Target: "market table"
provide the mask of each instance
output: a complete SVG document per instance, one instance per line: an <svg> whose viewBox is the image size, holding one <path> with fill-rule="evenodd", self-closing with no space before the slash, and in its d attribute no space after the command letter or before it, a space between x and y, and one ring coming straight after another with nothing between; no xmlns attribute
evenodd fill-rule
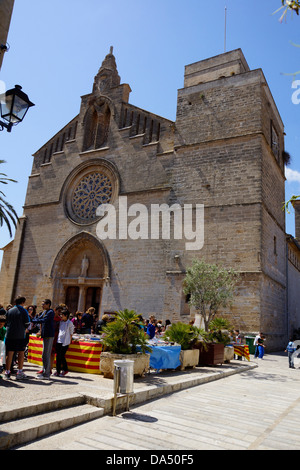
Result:
<svg viewBox="0 0 300 470"><path fill-rule="evenodd" d="M233 343L234 350L234 354L238 355L239 356L245 357L249 362L250 360L249 347L248 345L234 344Z"/></svg>
<svg viewBox="0 0 300 470"><path fill-rule="evenodd" d="M176 369L181 364L180 360L180 356L181 346L163 345L159 346L151 345L152 351L150 354L150 367L157 370L164 369Z"/></svg>
<svg viewBox="0 0 300 470"><path fill-rule="evenodd" d="M100 366L100 355L102 348L100 341L76 341L72 340L65 357L70 371L84 372L92 374L100 374L99 364ZM42 338L31 335L29 339L28 352L28 362L40 365L42 368L42 358L43 342Z"/></svg>

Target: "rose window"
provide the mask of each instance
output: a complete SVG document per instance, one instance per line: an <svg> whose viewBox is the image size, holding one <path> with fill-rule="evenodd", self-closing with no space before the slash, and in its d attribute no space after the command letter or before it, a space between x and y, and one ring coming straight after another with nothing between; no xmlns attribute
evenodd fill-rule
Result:
<svg viewBox="0 0 300 470"><path fill-rule="evenodd" d="M82 178L73 192L72 201L72 209L75 215L81 219L87 220L96 219L96 209L102 204L109 203L112 195L112 183L107 175L99 172L95 172L89 174Z"/></svg>

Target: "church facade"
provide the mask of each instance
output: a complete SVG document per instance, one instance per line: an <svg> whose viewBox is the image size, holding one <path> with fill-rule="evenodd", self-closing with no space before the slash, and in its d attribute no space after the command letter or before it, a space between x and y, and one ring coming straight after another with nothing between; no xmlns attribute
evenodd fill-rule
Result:
<svg viewBox="0 0 300 470"><path fill-rule="evenodd" d="M133 309L145 317L155 313L157 318L186 321L194 315L182 290L185 271L195 257L233 269L240 273L234 304L224 314L229 315L235 327L246 333L262 331L267 335L269 348L284 347L291 325L297 326L298 305L288 300L288 243L299 260L299 247L285 234L285 214L281 207L285 199L284 152L284 126L262 70L250 70L240 49L185 66L184 87L178 91L176 122L173 122L129 103L130 85L121 83L112 48L95 77L92 92L82 97L79 114L35 153L22 217L14 240L5 247L0 278L1 303L9 303L20 293L38 306L44 297L51 298L54 304L64 302L73 312L94 306L100 315L126 308ZM154 227L153 208L165 208L166 233ZM190 211L193 223L189 230L176 232L178 220L186 221L184 209ZM299 281L299 267L293 266L294 285ZM111 217L98 210L107 203Z"/></svg>

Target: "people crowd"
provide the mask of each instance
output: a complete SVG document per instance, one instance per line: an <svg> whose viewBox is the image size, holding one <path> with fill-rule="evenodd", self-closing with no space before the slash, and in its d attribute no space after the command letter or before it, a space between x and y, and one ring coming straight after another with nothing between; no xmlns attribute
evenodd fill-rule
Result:
<svg viewBox="0 0 300 470"><path fill-rule="evenodd" d="M149 320L148 319L144 320L142 316L140 314L139 317L138 326L143 329L149 338L149 339L153 339L154 337L158 337L158 338L163 335L166 330L171 326L171 322L168 318L164 323L163 320L157 320L155 316L154 315L150 315Z"/></svg>
<svg viewBox="0 0 300 470"><path fill-rule="evenodd" d="M76 311L73 315L65 304L59 304L53 309L51 299L44 299L41 305L43 309L38 313L37 305L26 305L26 297L19 296L15 301L15 305L8 304L5 309L0 303L0 373L4 373L4 377L9 379L14 372L17 365L16 380L22 380L27 378L23 370L24 360L26 360L30 335L34 334L42 338L43 344L42 362L43 367L37 374L37 379L46 380L50 378L56 361L56 371L54 375L64 377L68 372L68 366L66 358L66 354L72 339L72 334L102 334L105 326L114 319L114 316L104 314L100 320L94 307L88 308L86 312ZM140 314L136 323L139 328L143 330L150 340L163 336L165 331L172 325L170 320L157 320L153 314L149 318L144 320ZM264 333L258 333L253 342L255 349L254 358L263 359L265 351L265 337ZM289 367L294 368L293 360L296 347L291 338L285 352L289 355ZM232 342L238 345L242 343L242 337L238 329L230 333ZM193 324L195 320L191 320L189 324Z"/></svg>
<svg viewBox="0 0 300 470"><path fill-rule="evenodd" d="M51 299L44 299L41 305L42 309L39 313L37 305L26 305L26 298L20 296L16 298L14 306L10 304L5 308L0 303L0 373L2 369L5 378L10 379L11 375L16 373L16 380L23 380L27 378L23 370L24 361L27 357L30 335L34 334L42 339L43 344L42 361L43 367L37 374L38 380L48 380L53 372L56 359L56 370L53 375L64 377L68 372L68 366L66 358L66 354L72 339L72 334L103 334L103 328L115 317L105 314L99 320L94 307L88 308L86 312L76 311L74 315L68 309L67 305L60 304L53 308ZM151 339L162 336L171 324L171 320L157 320L153 314L147 321L140 314L136 325Z"/></svg>
<svg viewBox="0 0 300 470"><path fill-rule="evenodd" d="M12 374L15 374L15 367L17 367L16 376L16 380L25 380L27 377L23 370L23 365L27 355L30 335L33 334L42 338L43 345L42 360L43 368L36 374L39 380L48 380L53 371L56 358L56 371L54 375L64 377L68 372L68 365L65 357L74 333L81 334L91 334L100 330L97 328L98 320L95 308L90 306L85 313L77 311L74 315L69 311L67 305L61 303L53 309L51 299L44 299L41 305L42 309L39 314L37 305L26 305L26 298L21 296L16 298L14 306L10 304L5 308L0 303L0 372L4 373L5 379L10 379Z"/></svg>

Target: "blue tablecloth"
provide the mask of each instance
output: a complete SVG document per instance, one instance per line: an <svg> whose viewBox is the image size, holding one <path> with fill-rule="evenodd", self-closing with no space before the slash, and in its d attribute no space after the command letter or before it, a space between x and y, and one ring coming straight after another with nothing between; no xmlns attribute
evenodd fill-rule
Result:
<svg viewBox="0 0 300 470"><path fill-rule="evenodd" d="M158 370L161 369L175 369L180 366L180 362L179 355L180 357L181 346L152 346L152 351L150 354L150 367Z"/></svg>

